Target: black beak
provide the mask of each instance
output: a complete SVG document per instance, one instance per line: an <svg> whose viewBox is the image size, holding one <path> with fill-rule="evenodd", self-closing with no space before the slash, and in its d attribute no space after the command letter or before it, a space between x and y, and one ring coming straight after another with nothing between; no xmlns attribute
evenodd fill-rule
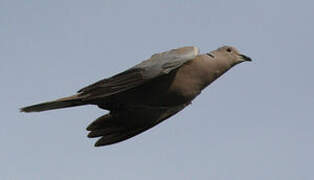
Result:
<svg viewBox="0 0 314 180"><path fill-rule="evenodd" d="M249 57L242 54L240 56L242 57L244 61L251 61L253 60Z"/></svg>

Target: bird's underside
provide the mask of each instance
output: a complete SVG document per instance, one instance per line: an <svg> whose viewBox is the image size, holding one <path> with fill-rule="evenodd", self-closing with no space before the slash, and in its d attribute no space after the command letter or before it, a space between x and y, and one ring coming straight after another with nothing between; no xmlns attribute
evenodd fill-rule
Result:
<svg viewBox="0 0 314 180"><path fill-rule="evenodd" d="M86 89L80 90L78 94L57 100L23 108L21 110L25 112L40 111L90 104L95 105L101 108L109 111L109 113L100 117L90 124L87 128L89 132L88 137L92 138L101 137L94 146L101 146L113 144L125 140L134 136L154 126L180 111L190 104L191 99L183 96L179 93L175 91L171 91L171 85L173 80L176 75L176 70L166 75L163 75L138 86L135 88L131 88L124 91L112 93L106 96L102 96L109 91L105 88L101 87L96 83L92 86L87 87Z"/></svg>
<svg viewBox="0 0 314 180"><path fill-rule="evenodd" d="M96 143L95 146L101 146L116 143L128 139L154 126L180 111L188 105L189 105L191 100L185 98L179 94L169 91L170 85L174 78L164 77L162 76L135 88L103 98L87 98L90 104L94 104L103 109L109 110L110 113L100 117L90 124L87 128L89 132L88 137L92 138L101 137ZM174 77L176 72L169 75ZM154 87L157 83L159 86ZM81 95L84 96L84 91Z"/></svg>

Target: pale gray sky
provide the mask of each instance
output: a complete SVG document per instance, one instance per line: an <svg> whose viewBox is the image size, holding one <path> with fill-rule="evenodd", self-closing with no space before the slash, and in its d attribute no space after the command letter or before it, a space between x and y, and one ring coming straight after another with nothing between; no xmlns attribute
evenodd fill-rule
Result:
<svg viewBox="0 0 314 180"><path fill-rule="evenodd" d="M0 180L39 180L134 179L139 180L156 179L203 179L228 180L232 179L247 180L310 180L314 179L314 70L313 45L314 40L313 1L271 0L245 0L233 1L229 0L191 1L182 0L164 1L108 1L58 0L50 1L28 0L0 0L0 79L1 83ZM223 45L233 45L253 59L253 63L244 63L234 68L210 86L185 110L154 128L134 138L115 145L99 148L93 148L94 140L86 138L87 133L85 129L89 123L106 112L95 107L89 106L39 113L26 114L17 112L19 107L72 94L82 87L123 70L149 57L154 53L189 45L194 45L200 47L202 54Z"/></svg>

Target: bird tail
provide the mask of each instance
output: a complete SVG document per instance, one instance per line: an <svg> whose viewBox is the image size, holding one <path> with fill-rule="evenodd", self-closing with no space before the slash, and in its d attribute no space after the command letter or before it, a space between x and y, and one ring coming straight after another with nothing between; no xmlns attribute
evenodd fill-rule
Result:
<svg viewBox="0 0 314 180"><path fill-rule="evenodd" d="M23 112L38 112L50 110L64 108L78 106L87 104L87 102L83 101L83 98L78 94L76 95L75 95L59 99L52 101L45 102L29 106L21 108L20 111Z"/></svg>

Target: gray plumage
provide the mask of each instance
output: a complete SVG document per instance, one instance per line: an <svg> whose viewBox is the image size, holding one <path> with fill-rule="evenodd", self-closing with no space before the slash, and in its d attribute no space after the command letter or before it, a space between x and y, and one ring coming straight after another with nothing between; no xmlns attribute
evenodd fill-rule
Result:
<svg viewBox="0 0 314 180"><path fill-rule="evenodd" d="M246 56L241 54L233 47L225 46L206 54L199 54L198 48L194 47L184 47L153 55L151 58L123 72L106 79L101 80L78 91L76 95L56 100L22 108L21 111L26 112L37 112L62 108L91 104L110 111L110 113L100 117L90 124L86 129L90 132L88 137L102 137L96 142L95 146L100 146L107 145L119 142L134 136L154 126L185 108L202 90L224 73L235 65L245 61L252 61Z"/></svg>

